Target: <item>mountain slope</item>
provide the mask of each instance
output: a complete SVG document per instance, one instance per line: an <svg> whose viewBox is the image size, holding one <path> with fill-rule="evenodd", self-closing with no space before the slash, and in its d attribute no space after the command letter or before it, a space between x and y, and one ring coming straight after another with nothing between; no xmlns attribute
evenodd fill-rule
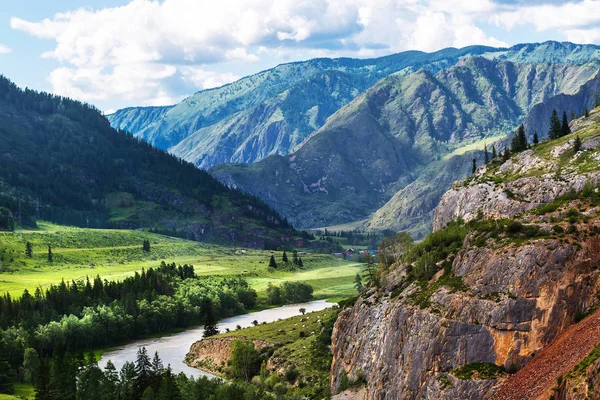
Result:
<svg viewBox="0 0 600 400"><path fill-rule="evenodd" d="M324 126L314 133L290 156L273 156L252 165L218 165L210 170L211 174L225 184L243 189L260 197L299 226L307 227L324 226L363 219L383 205L398 191L417 179L431 163L468 144L513 130L533 106L561 93L572 93L598 73L598 63L574 64L523 64L472 57L464 59L454 66L434 74L426 70L407 75L392 75L382 80L330 117ZM469 162L461 171L466 174L470 166Z"/></svg>
<svg viewBox="0 0 600 400"><path fill-rule="evenodd" d="M279 238L284 231L293 232L279 216L257 199L237 191L226 188L205 172L122 132L115 131L98 111L87 105L68 99L28 90L22 91L5 78L0 77L0 205L9 208L14 216L30 223L37 217L60 223L94 227L149 227L185 235L201 240L239 240L245 243L259 245L264 238Z"/></svg>
<svg viewBox="0 0 600 400"><path fill-rule="evenodd" d="M473 46L460 49L449 48L432 53L410 51L374 59L318 59L281 65L218 88L201 91L172 107L165 107L160 113L156 113L142 125L137 124L140 118L137 114L147 115L147 108L134 108L120 110L108 117L114 127L129 131L160 148L167 149L205 169L225 159L229 162L254 162L270 154L287 154L311 132L322 125L329 116L380 79L395 72L408 73L424 67L436 71L454 64L463 56L487 53L496 49L482 46ZM196 136L185 143L180 143L190 136Z"/></svg>
<svg viewBox="0 0 600 400"><path fill-rule="evenodd" d="M535 382L542 389L536 393L534 386L512 389L510 398L535 398L531 394L541 394L553 384L548 378L567 371L598 343L597 314L574 328L568 328L599 307L600 275L597 265L600 254L600 217L597 211L600 204L600 108L589 117L572 123L574 133L556 140L542 143L503 162L498 159L478 169L473 177L457 183L444 196L435 213L434 232L419 244L397 243L380 249L380 265L375 284L361 294L353 307L342 311L335 325L332 340L333 357L331 383L332 391L337 391L342 381L364 381L367 399L399 398L406 399L488 399L505 383L511 387L508 375L523 368L514 378L518 382ZM539 370L540 376L529 379L527 365L538 362L552 361L550 367ZM580 328L594 333L583 341L570 339ZM576 135L583 140L582 150L575 153L574 144ZM543 356L547 348L551 354L561 354L556 358ZM548 399L547 391L541 398Z"/></svg>

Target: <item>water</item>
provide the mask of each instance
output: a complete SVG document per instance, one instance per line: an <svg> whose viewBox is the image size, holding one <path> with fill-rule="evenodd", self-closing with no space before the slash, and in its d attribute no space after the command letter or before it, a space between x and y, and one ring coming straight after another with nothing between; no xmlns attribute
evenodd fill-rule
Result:
<svg viewBox="0 0 600 400"><path fill-rule="evenodd" d="M203 338L203 325L175 334L171 334L156 338L143 339L110 349L104 353L99 364L101 368L105 367L107 361L111 360L119 371L126 361L134 362L139 348L145 346L151 358L157 351L165 366L169 364L175 374L182 372L189 376L199 377L204 375L212 378L213 375L188 366L184 362L185 357L193 343ZM319 300L305 303L290 305L237 316L221 320L218 325L218 329L223 333L227 327L233 331L239 324L242 328L252 326L252 321L256 320L260 323L264 322L270 322L295 316L300 314L299 309L304 307L307 312L319 311L334 306L324 300Z"/></svg>

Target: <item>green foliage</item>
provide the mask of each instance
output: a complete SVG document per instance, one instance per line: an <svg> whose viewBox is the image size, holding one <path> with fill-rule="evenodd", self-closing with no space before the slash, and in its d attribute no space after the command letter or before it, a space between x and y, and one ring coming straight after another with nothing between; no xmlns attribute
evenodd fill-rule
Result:
<svg viewBox="0 0 600 400"><path fill-rule="evenodd" d="M269 285L267 289L267 298L268 304L273 305L300 303L312 300L314 290L311 285L303 282L285 282L280 286Z"/></svg>
<svg viewBox="0 0 600 400"><path fill-rule="evenodd" d="M525 133L525 129L523 124L521 124L516 135L513 138L511 142L511 151L513 154L527 150L528 146L528 142L527 137Z"/></svg>
<svg viewBox="0 0 600 400"><path fill-rule="evenodd" d="M557 110L553 110L550 120L550 128L548 133L548 137L551 139L556 139L560 138L563 134L561 121L560 120L558 116Z"/></svg>
<svg viewBox="0 0 600 400"><path fill-rule="evenodd" d="M450 372L458 378L464 380L479 380L496 379L500 377L505 374L503 367L490 363L471 363L455 369Z"/></svg>
<svg viewBox="0 0 600 400"><path fill-rule="evenodd" d="M13 231L14 229L14 218L11 212L8 208L0 206L0 231Z"/></svg>
<svg viewBox="0 0 600 400"><path fill-rule="evenodd" d="M565 136L571 133L571 129L570 129L566 111L564 111L563 114L561 126L561 136Z"/></svg>
<svg viewBox="0 0 600 400"><path fill-rule="evenodd" d="M252 341L233 340L231 347L230 372L232 377L248 381L260 371L260 361L258 353Z"/></svg>
<svg viewBox="0 0 600 400"><path fill-rule="evenodd" d="M269 268L277 269L278 267L278 266L273 255L271 255L269 263Z"/></svg>
<svg viewBox="0 0 600 400"><path fill-rule="evenodd" d="M580 151L582 147L582 143L581 138L577 135L574 141L573 149L574 153L576 153Z"/></svg>

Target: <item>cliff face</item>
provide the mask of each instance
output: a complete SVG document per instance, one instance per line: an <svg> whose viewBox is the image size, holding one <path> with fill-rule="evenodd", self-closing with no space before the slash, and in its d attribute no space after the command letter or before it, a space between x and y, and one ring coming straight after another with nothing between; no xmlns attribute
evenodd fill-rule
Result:
<svg viewBox="0 0 600 400"><path fill-rule="evenodd" d="M366 382L366 399L479 399L491 397L510 371L519 370L578 319L599 305L600 273L597 269L600 256L600 227L598 190L599 174L598 128L597 113L590 118L573 125L584 141L585 151L573 155L572 145L573 135L540 145L515 157L506 163L496 161L479 170L475 177L454 186L443 198L435 213L434 227L438 232L418 246L425 251L416 261L403 259L382 273L381 288L363 294L353 307L342 311L335 326L332 341L333 358L330 383L333 391L337 391L344 374L352 380L364 375ZM437 250L455 231L463 229L464 238L450 254L434 259ZM415 271L425 269L439 270L431 279L416 279ZM450 221L458 217L470 222L443 228ZM497 373L487 375L484 368L490 368ZM584 190L576 196L569 189Z"/></svg>

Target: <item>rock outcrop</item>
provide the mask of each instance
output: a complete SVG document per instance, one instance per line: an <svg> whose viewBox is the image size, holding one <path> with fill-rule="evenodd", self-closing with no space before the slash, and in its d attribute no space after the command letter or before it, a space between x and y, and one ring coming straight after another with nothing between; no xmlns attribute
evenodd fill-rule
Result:
<svg viewBox="0 0 600 400"><path fill-rule="evenodd" d="M227 363L231 357L231 349L232 343L236 340L244 340L244 338L234 337L224 337L220 338L208 338L197 341L193 344L186 356L185 361L189 366L201 369L216 374L220 373L220 369L227 365ZM257 350L273 346L272 344L265 341L257 340L251 340Z"/></svg>
<svg viewBox="0 0 600 400"><path fill-rule="evenodd" d="M584 140L584 151L573 155L573 135L539 145L533 150L524 152L505 163L497 161L479 170L474 177L453 187L443 198L436 211L435 225L437 238L423 243L424 255L417 261L402 258L380 276L380 287L363 294L352 307L341 312L334 328L332 346L331 388L335 393L346 375L350 381L366 380L366 399L485 399L494 395L508 374L524 367L575 322L600 305L600 226L598 190L600 166L596 158L600 124L599 114L592 114L594 122L576 131ZM459 236L457 248L434 260L439 248L448 248L451 235L462 229L465 236ZM429 280L417 279L414 271L435 268L438 272ZM580 358L589 351L589 347L574 349L571 353ZM581 194L556 198L572 190L580 190L589 184ZM460 217L473 223L455 223L444 229L448 222ZM486 370L495 370L497 374L486 374ZM553 201L549 206L532 210Z"/></svg>

